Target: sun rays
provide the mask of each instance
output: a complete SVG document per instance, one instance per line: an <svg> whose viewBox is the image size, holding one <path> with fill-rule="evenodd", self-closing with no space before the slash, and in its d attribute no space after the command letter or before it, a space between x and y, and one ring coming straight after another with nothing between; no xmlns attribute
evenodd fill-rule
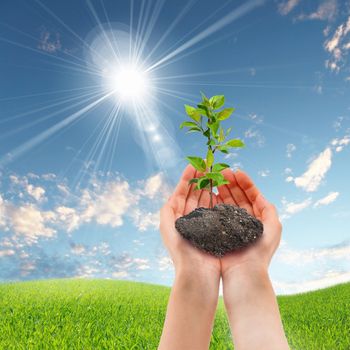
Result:
<svg viewBox="0 0 350 350"><path fill-rule="evenodd" d="M113 168L113 161L118 151L118 139L123 118L132 124L135 140L142 148L148 161L156 164L159 169L165 172L177 165L182 156L176 141L172 128L168 127L170 121L162 113L162 108L175 112L168 100L179 99L188 103L195 99L194 95L185 91L180 87L195 83L191 79L243 72L251 68L185 73L178 62L228 36L223 34L219 39L212 36L245 15L264 4L264 0L251 0L239 6L233 6L232 1L228 1L214 11L208 18L198 21L192 30L177 40L169 40L172 33L195 6L197 0L188 1L155 42L151 39L156 29L162 10L166 4L165 0L135 2L131 0L129 23L117 23L113 22L104 2L86 1L87 8L96 26L90 29L84 39L49 7L39 0L35 0L36 8L49 16L82 50L81 54L66 49L54 55L39 49L34 45L37 38L7 24L2 24L28 40L22 42L0 36L0 41L37 55L38 59L45 58L45 68L53 68L79 76L92 83L81 87L2 98L0 102L20 101L24 99L47 97L47 104L34 107L30 110L0 119L0 125L15 125L12 129L0 134L0 139L5 139L28 130L37 130L31 138L25 140L14 148L0 155L0 166L3 166L29 152L57 134L67 130L76 123L84 123L84 118L103 105L103 115L96 119L96 125L61 174L67 174L79 161L82 165L75 173L75 181L78 185L87 174L91 175L100 170L109 171ZM226 86L226 82L219 83L198 81L195 85L202 86L214 84ZM215 19L217 13L225 9L225 14L220 18ZM245 85L236 83L237 87ZM50 126L44 127L50 121Z"/></svg>

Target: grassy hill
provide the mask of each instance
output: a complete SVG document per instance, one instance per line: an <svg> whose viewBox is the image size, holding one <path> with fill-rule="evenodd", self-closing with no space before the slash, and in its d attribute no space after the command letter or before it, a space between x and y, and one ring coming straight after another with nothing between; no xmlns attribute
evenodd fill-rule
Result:
<svg viewBox="0 0 350 350"><path fill-rule="evenodd" d="M48 280L41 281L0 284L0 349L116 349L120 350L143 349L156 349L162 329L170 288L139 283L105 280ZM279 297L279 303L287 336L292 349L313 350L350 350L350 284L344 284L322 290L293 296ZM232 349L229 328L222 303L220 299L210 349Z"/></svg>

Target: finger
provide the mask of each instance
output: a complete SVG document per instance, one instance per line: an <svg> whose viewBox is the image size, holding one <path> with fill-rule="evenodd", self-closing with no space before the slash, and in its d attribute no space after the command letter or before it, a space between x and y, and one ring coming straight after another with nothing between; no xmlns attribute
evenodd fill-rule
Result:
<svg viewBox="0 0 350 350"><path fill-rule="evenodd" d="M201 195L199 199L198 206L199 207L209 208L210 206L210 193L206 190L202 190L201 193Z"/></svg>
<svg viewBox="0 0 350 350"><path fill-rule="evenodd" d="M217 197L215 193L213 193L212 202L213 200L213 206L217 205L218 204Z"/></svg>
<svg viewBox="0 0 350 350"><path fill-rule="evenodd" d="M222 201L222 203L234 205L238 205L237 204L232 196L231 192L227 186L228 185L221 185L223 186L218 186L218 190L219 192L220 198Z"/></svg>
<svg viewBox="0 0 350 350"><path fill-rule="evenodd" d="M191 165L188 165L185 169L180 179L178 184L175 189L172 198L173 196L173 204L175 209L176 207L176 212L179 213L183 213L184 211L187 197L191 189L191 185L190 187L189 182L193 177L194 179L196 172L195 168Z"/></svg>
<svg viewBox="0 0 350 350"><path fill-rule="evenodd" d="M173 229L175 219L173 210L169 203L167 203L161 208L160 213L160 221L159 228L162 236L165 242L168 235Z"/></svg>
<svg viewBox="0 0 350 350"><path fill-rule="evenodd" d="M199 190L195 190L196 184L194 183L193 185L192 183L187 196L184 210L183 214L186 215L198 207L199 197L200 199L201 191ZM195 176L193 176L197 178L203 175L197 171L196 170Z"/></svg>
<svg viewBox="0 0 350 350"><path fill-rule="evenodd" d="M264 198L262 194L259 194L256 198L255 203L256 209L258 212L260 217L258 218L265 224L275 224L280 221L279 220L278 214L277 210L274 205L269 202Z"/></svg>
<svg viewBox="0 0 350 350"><path fill-rule="evenodd" d="M227 187L231 193L232 197L239 207L243 208L247 210L249 214L254 215L253 209L251 203L243 191L238 184L234 174L231 169L226 169L221 173L224 175L225 179L229 181L231 183L227 185Z"/></svg>
<svg viewBox="0 0 350 350"><path fill-rule="evenodd" d="M218 204L223 204L224 202L221 197L219 193L218 195L217 193L216 198Z"/></svg>
<svg viewBox="0 0 350 350"><path fill-rule="evenodd" d="M239 186L243 191L251 203L253 203L256 199L260 192L251 179L246 173L240 170L237 170L234 174L234 175Z"/></svg>
<svg viewBox="0 0 350 350"><path fill-rule="evenodd" d="M238 185L243 191L253 207L254 215L257 216L261 213L256 209L256 205L254 205L257 197L260 193L260 192L251 179L246 173L240 170L237 170L234 174L235 177Z"/></svg>

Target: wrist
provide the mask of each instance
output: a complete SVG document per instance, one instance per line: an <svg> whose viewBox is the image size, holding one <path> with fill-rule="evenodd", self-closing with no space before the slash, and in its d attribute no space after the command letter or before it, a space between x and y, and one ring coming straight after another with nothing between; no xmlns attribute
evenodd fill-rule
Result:
<svg viewBox="0 0 350 350"><path fill-rule="evenodd" d="M223 283L227 282L233 279L242 279L247 280L251 279L256 280L262 280L268 278L268 266L258 261L247 261L228 267L222 274Z"/></svg>
<svg viewBox="0 0 350 350"><path fill-rule="evenodd" d="M220 276L209 272L202 269L194 269L193 266L177 268L175 272L175 280L174 285L185 293L190 297L194 297L197 301L197 302L210 307L216 307L219 291Z"/></svg>
<svg viewBox="0 0 350 350"><path fill-rule="evenodd" d="M250 299L253 300L263 291L271 288L271 284L267 268L261 265L255 264L241 264L243 265L236 266L229 269L223 278L223 296L225 305L229 307L234 307L234 304L239 303L244 299L246 300Z"/></svg>
<svg viewBox="0 0 350 350"><path fill-rule="evenodd" d="M176 274L187 275L188 273L191 277L196 276L209 279L220 279L221 273L219 260L216 264L211 261L208 261L199 257L193 257L186 255L182 255L184 256L179 256L175 259L173 259L174 266Z"/></svg>

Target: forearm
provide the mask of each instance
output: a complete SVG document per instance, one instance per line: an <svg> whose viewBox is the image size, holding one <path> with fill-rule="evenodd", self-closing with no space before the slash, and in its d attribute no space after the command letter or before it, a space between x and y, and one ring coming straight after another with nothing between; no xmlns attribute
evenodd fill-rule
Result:
<svg viewBox="0 0 350 350"><path fill-rule="evenodd" d="M257 267L239 268L232 269L223 280L223 284L224 300L228 315L235 346L235 349L240 350L260 349L261 350L283 350L289 348L283 329L276 297L266 270Z"/></svg>
<svg viewBox="0 0 350 350"><path fill-rule="evenodd" d="M195 271L187 272L181 272L176 273L175 281L169 299L166 317L160 344L158 349L163 350L173 350L183 349L200 350L208 348L210 340L213 323L218 297L219 276L209 276L205 273Z"/></svg>

